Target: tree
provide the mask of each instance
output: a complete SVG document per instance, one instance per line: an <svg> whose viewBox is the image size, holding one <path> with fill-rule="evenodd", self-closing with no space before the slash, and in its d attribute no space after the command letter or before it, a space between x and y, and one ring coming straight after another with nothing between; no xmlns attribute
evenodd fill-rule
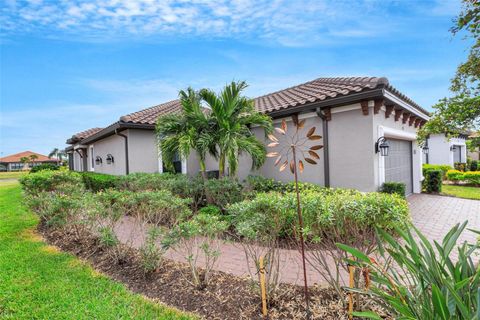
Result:
<svg viewBox="0 0 480 320"><path fill-rule="evenodd" d="M33 163L35 163L35 160L39 159L38 158L38 156L34 154L33 154L29 156L30 161Z"/></svg>
<svg viewBox="0 0 480 320"><path fill-rule="evenodd" d="M454 21L454 25L451 29L451 32L455 35L462 31L467 31L466 39L473 39L474 43L470 51L466 61L460 64L457 69L455 76L452 80L451 91L459 93L464 93L468 95L480 95L480 2L477 0L463 0L463 8L459 15Z"/></svg>
<svg viewBox="0 0 480 320"><path fill-rule="evenodd" d="M239 155L246 152L252 159L252 168L258 168L265 162L266 154L266 150L264 144L258 140L251 130L252 125L262 128L269 134L272 130L272 121L270 117L254 110L254 101L241 95L242 91L247 87L246 81L232 82L224 87L222 91L218 94L208 89L204 89L200 91L200 95L203 100L211 109L211 114L215 127L213 131L214 136L214 140L218 148L219 158L219 175L224 177L227 161L230 175L235 176L238 168L239 159Z"/></svg>
<svg viewBox="0 0 480 320"><path fill-rule="evenodd" d="M20 161L24 166L22 167L25 167L25 164L29 162L30 160L30 158L28 157L22 157L21 156Z"/></svg>
<svg viewBox="0 0 480 320"><path fill-rule="evenodd" d="M459 65L455 75L451 82L451 90L455 96L441 99L437 104L433 106L434 110L430 120L422 128L419 133L419 141L425 140L429 134L442 133L453 136L472 130L476 130L480 129L480 2L476 0L463 0L463 8L459 15L454 21L454 26L450 29L454 36L462 31L466 31L466 39L473 39L474 43L469 53L467 60Z"/></svg>
<svg viewBox="0 0 480 320"><path fill-rule="evenodd" d="M187 158L190 154L192 150L195 150L199 160L199 164L202 177L206 178L206 168L205 161L207 154L217 157L217 153L213 139L214 135L212 133L213 124L209 115L204 108L201 107L201 99L198 92L189 87L186 91L182 90L179 93L180 101L182 108L182 114L168 114L158 119L156 131L159 145L162 155L162 159L167 166L172 166L175 156L179 155L183 158Z"/></svg>
<svg viewBox="0 0 480 320"><path fill-rule="evenodd" d="M55 148L49 153L48 158L52 158L54 157L61 161L62 162L64 157L66 158L67 155L66 154L65 150L60 149L56 148Z"/></svg>

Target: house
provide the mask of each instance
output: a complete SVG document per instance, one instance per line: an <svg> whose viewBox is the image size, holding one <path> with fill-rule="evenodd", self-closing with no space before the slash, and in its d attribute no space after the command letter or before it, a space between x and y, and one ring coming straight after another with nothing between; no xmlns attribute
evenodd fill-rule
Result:
<svg viewBox="0 0 480 320"><path fill-rule="evenodd" d="M54 158L50 158L44 155L30 151L26 151L14 154L0 158L0 171L14 171L27 170L35 166L46 163L58 164L59 160Z"/></svg>
<svg viewBox="0 0 480 320"><path fill-rule="evenodd" d="M454 166L454 163L460 162L461 163L466 163L467 157L467 150L466 143L467 135L460 135L456 137L449 137L445 134L431 134L428 138L426 143L427 143L429 151L427 155L424 156L424 163L432 164L447 165Z"/></svg>
<svg viewBox="0 0 480 320"><path fill-rule="evenodd" d="M305 129L314 126L323 137L321 142L324 146L321 150L318 165L305 167L301 180L331 187L353 188L364 191L375 191L386 181L404 182L408 193L421 192L421 179L422 149L416 141L417 130L429 119L428 112L392 86L385 77L348 77L346 78L319 78L312 81L262 96L254 99L256 109L260 112L270 115L277 126L285 118L288 125L292 125L292 115L305 120ZM117 122L82 139L67 141L73 150L81 150L82 155L88 160L86 166L74 166L74 170L84 170L115 174L126 174L134 172L163 172L163 165L157 147L154 129L158 116L182 110L179 101L175 100L120 117ZM250 174L257 174L283 181L290 181L293 177L287 172L280 172L273 165L274 159L268 159L260 170L251 171L251 160L246 156L241 156L237 178L244 179ZM193 152L189 159L179 159L176 165L177 171L195 176L199 170L196 157ZM218 166L215 159L208 158L206 162L207 170L217 170ZM259 128L252 128L257 137L267 143L263 130Z"/></svg>

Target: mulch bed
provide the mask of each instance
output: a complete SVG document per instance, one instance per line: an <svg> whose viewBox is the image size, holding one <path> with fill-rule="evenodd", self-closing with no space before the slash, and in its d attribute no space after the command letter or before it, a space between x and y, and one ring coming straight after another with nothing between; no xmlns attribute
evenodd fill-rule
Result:
<svg viewBox="0 0 480 320"><path fill-rule="evenodd" d="M86 235L79 240L74 236L73 232L54 230L41 225L38 229L47 242L75 255L80 258L89 262L95 269L124 284L131 290L157 300L184 311L192 312L205 319L261 319L261 302L259 293L254 287L249 279L237 277L221 272L214 272L210 285L206 288L201 290L195 288L188 281L189 270L186 265L165 259L160 270L149 275L145 275L135 250L128 248L126 258L119 263L113 263L108 251L104 250L95 239ZM303 287L284 284L279 290L280 294L269 308L269 319L304 319ZM339 297L333 290L316 287L310 287L312 319L348 319L348 315Z"/></svg>

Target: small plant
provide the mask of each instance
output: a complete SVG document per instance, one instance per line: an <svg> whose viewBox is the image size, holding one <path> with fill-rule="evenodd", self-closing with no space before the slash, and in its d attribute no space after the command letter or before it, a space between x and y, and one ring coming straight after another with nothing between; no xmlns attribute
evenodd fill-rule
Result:
<svg viewBox="0 0 480 320"><path fill-rule="evenodd" d="M384 193L392 194L396 194L402 197L405 197L405 190L406 188L405 183L395 182L386 182L384 183L383 183L381 188L380 191Z"/></svg>
<svg viewBox="0 0 480 320"><path fill-rule="evenodd" d="M107 247L113 247L119 244L119 241L113 229L110 227L104 226L106 227L100 227L98 231L99 233L99 241L102 246Z"/></svg>
<svg viewBox="0 0 480 320"><path fill-rule="evenodd" d="M175 250L180 249L179 251L186 254L185 258L190 267L191 275L191 282L196 288L201 289L205 288L210 282L212 272L220 254L220 237L228 228L228 224L217 216L204 214L198 214L190 220L182 222L172 229L163 241L164 248L166 249L171 247ZM200 258L205 262L201 266ZM200 268L203 267L203 274Z"/></svg>
<svg viewBox="0 0 480 320"><path fill-rule="evenodd" d="M468 183L476 186L480 186L480 171L470 171L464 173L464 178Z"/></svg>
<svg viewBox="0 0 480 320"><path fill-rule="evenodd" d="M438 170L442 171L442 178L445 179L446 179L446 174L448 170L452 170L453 169L451 166L447 165L439 165L427 164L423 164L422 168L423 170L423 176L426 176L426 171L433 170Z"/></svg>
<svg viewBox="0 0 480 320"><path fill-rule="evenodd" d="M142 265L145 273L150 273L158 270L162 262L163 256L165 252L164 248L158 244L160 238L164 235L164 231L159 227L151 227L148 231L145 242L142 246L139 251Z"/></svg>
<svg viewBox="0 0 480 320"><path fill-rule="evenodd" d="M399 241L381 229L377 230L380 241L377 248L378 252L375 259L356 249L343 244L337 246L353 257L348 262L360 268L369 267L373 284L368 291L358 290L353 290L360 294L367 294L381 301L383 305L399 319L417 319L421 320L440 319L477 319L479 315L480 283L480 268L476 254L480 247L478 243L456 245L460 236L465 229L467 222L455 226L446 234L441 243L436 241L432 243L417 229L413 227L414 233L409 230L395 229L403 241ZM356 315L376 319L380 317L372 312L363 312ZM480 235L480 231L469 230L476 233Z"/></svg>
<svg viewBox="0 0 480 320"><path fill-rule="evenodd" d="M479 168L478 164L478 160L471 160L470 165L470 171L477 171Z"/></svg>
<svg viewBox="0 0 480 320"><path fill-rule="evenodd" d="M460 181L466 180L465 179L465 173L461 171L457 170L449 170L447 173L447 179L452 182L457 183Z"/></svg>
<svg viewBox="0 0 480 320"><path fill-rule="evenodd" d="M208 203L216 206L224 210L226 209L229 204L232 204L243 200L242 186L237 180L227 177L219 179L212 179L205 181L205 191L207 198Z"/></svg>
<svg viewBox="0 0 480 320"><path fill-rule="evenodd" d="M220 208L216 206L212 205L207 205L199 210L198 213L199 214L203 214L215 216L221 216L222 214L222 212Z"/></svg>
<svg viewBox="0 0 480 320"><path fill-rule="evenodd" d="M442 171L438 170L429 170L425 172L425 179L424 183L426 192L429 193L438 193L442 191Z"/></svg>
<svg viewBox="0 0 480 320"><path fill-rule="evenodd" d="M81 174L83 183L84 183L86 189L91 191L96 192L116 187L119 179L119 177L111 175L91 172L82 172Z"/></svg>
<svg viewBox="0 0 480 320"><path fill-rule="evenodd" d="M49 170L53 171L58 170L59 170L60 167L58 165L50 163L44 163L39 165L38 165L31 168L30 173L35 173L40 171Z"/></svg>
<svg viewBox="0 0 480 320"><path fill-rule="evenodd" d="M465 172L468 168L467 163L459 162L455 162L454 165L454 169L460 171Z"/></svg>

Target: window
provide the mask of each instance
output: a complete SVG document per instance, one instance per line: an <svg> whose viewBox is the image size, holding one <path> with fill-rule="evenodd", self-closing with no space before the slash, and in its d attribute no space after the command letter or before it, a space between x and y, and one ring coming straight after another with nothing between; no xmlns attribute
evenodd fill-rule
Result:
<svg viewBox="0 0 480 320"><path fill-rule="evenodd" d="M181 157L177 154L176 154L173 160L173 171L172 168L167 168L165 165L165 163L163 163L163 172L180 173L182 173L182 162Z"/></svg>
<svg viewBox="0 0 480 320"><path fill-rule="evenodd" d="M92 146L94 145L90 146L90 150L91 166L91 171L94 171L95 162L94 153L94 146Z"/></svg>
<svg viewBox="0 0 480 320"><path fill-rule="evenodd" d="M22 163L10 163L10 170L22 170L24 168L24 164Z"/></svg>

